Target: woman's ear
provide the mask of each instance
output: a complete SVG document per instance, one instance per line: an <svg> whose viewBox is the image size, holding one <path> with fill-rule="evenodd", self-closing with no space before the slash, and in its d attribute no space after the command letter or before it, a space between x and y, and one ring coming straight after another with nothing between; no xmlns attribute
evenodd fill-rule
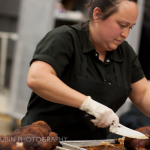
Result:
<svg viewBox="0 0 150 150"><path fill-rule="evenodd" d="M93 11L93 21L95 22L99 21L102 17L102 12L100 8L98 7L96 7Z"/></svg>

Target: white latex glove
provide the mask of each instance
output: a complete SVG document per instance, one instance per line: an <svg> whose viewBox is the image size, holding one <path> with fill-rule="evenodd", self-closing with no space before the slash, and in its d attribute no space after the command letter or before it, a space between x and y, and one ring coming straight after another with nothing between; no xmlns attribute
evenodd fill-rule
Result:
<svg viewBox="0 0 150 150"><path fill-rule="evenodd" d="M88 97L83 103L79 109L85 111L89 114L95 116L96 119L93 119L91 120L94 124L95 125L99 127L104 128L109 126L113 123L116 127L119 123L119 119L117 115L113 112L113 110L102 104L95 101L89 96Z"/></svg>

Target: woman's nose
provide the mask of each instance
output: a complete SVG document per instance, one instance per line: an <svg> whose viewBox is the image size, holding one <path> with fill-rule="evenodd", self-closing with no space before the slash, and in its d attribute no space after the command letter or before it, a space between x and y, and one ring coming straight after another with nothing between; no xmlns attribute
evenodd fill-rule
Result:
<svg viewBox="0 0 150 150"><path fill-rule="evenodd" d="M122 31L121 36L124 36L122 37L127 38L129 34L130 29L128 28L126 28Z"/></svg>

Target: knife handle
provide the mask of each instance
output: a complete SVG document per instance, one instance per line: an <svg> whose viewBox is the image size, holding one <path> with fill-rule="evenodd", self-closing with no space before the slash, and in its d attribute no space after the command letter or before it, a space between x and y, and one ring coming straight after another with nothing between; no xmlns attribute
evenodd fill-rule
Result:
<svg viewBox="0 0 150 150"><path fill-rule="evenodd" d="M92 119L96 119L95 116L89 114L85 114L84 117L87 118L91 120Z"/></svg>

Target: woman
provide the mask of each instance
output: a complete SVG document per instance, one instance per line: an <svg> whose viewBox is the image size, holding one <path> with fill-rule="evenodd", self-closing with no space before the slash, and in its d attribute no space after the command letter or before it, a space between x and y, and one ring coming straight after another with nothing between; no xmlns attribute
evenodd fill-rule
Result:
<svg viewBox="0 0 150 150"><path fill-rule="evenodd" d="M28 106L28 110L22 121L22 126L30 124L35 121L40 120L46 121L50 126L54 132L58 133L59 137L65 137L69 140L81 140L102 139L107 138L107 128L113 123L118 126L119 120L115 113L129 96L134 104L146 114L150 116L150 103L148 99L150 95L149 85L144 75L136 55L133 50L125 40L127 37L131 28L135 25L138 15L137 0L95 0L90 2L90 21L81 24L70 26L63 26L50 31L41 41L37 46L37 47L32 60L27 79L27 84L33 91ZM91 120L85 115L89 114L95 117L95 119Z"/></svg>

